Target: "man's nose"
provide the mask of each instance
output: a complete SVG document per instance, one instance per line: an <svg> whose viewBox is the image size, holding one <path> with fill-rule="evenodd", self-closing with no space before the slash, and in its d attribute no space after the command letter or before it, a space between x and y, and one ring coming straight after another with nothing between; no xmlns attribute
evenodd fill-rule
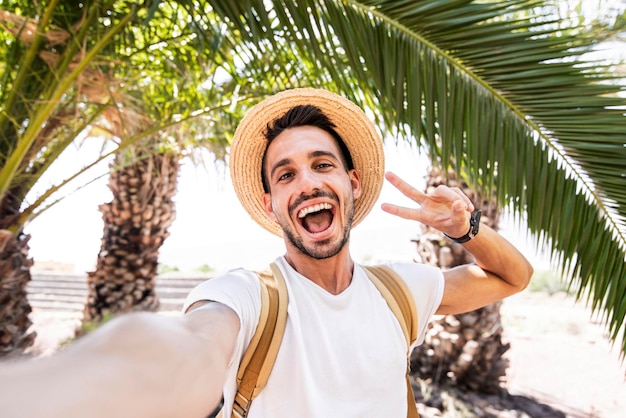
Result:
<svg viewBox="0 0 626 418"><path fill-rule="evenodd" d="M309 193L315 190L320 190L323 184L319 175L311 170L302 170L300 174L300 189L302 193Z"/></svg>

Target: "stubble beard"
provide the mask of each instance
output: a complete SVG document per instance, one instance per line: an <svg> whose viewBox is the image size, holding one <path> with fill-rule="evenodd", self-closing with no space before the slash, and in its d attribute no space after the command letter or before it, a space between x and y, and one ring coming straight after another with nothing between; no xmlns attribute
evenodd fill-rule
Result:
<svg viewBox="0 0 626 418"><path fill-rule="evenodd" d="M293 246L299 250L304 255L318 260L330 258L336 255L342 250L349 240L350 236L350 232L354 215L354 200L345 203L349 204L349 213L347 217L347 221L343 228L341 239L334 246L329 239L316 242L309 246L305 245L301 237L296 236L295 231L286 223L281 225L283 234Z"/></svg>

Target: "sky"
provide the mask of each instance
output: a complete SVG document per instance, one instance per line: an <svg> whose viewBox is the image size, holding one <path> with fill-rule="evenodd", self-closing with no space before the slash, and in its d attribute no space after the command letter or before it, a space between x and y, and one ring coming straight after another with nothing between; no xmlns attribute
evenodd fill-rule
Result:
<svg viewBox="0 0 626 418"><path fill-rule="evenodd" d="M262 268L285 252L283 241L256 224L238 203L229 174L223 163L213 163L210 158L205 158L205 166L195 165L188 159L183 159L176 198L176 219L170 229L170 235L160 250L159 263L185 271L192 271L207 264L217 272L239 267ZM80 274L95 269L104 224L97 206L111 200L105 177L69 195L27 225L25 232L31 234L30 255L36 263L51 261L73 265L75 273ZM370 263L385 261L411 261L417 256L415 243L410 240L417 238L420 228L417 222L405 220L383 212L379 206L384 202L416 207L416 205L385 181L379 200L367 218L352 231L350 244L353 257L357 262ZM385 145L386 170L394 172L419 189L424 190L424 175L427 161L416 148L404 143L396 144L391 141ZM77 160L87 162L99 144L93 142L91 151L86 147L68 150L50 170L35 193L64 175L69 167L75 167ZM501 233L517 245L527 257L536 257L534 246L526 240L525 235L514 223L505 221L501 226ZM109 170L104 163L99 169L103 174Z"/></svg>

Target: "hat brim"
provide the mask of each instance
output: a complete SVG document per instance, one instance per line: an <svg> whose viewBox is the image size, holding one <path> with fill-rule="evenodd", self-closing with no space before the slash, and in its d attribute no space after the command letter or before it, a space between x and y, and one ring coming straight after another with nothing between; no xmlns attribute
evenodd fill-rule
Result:
<svg viewBox="0 0 626 418"><path fill-rule="evenodd" d="M264 191L261 176L262 159L267 145L265 134L267 124L281 117L291 108L301 105L312 105L317 107L333 122L336 131L346 144L361 180L362 194L355 202L353 227L360 223L370 211L378 198L382 186L384 174L384 153L381 139L374 125L360 107L345 98L325 90L309 88L299 88L281 92L266 99L253 107L245 116L237 128L230 149L230 173L236 193L243 207L258 224L274 234L282 237L282 231L278 223L267 216L263 201Z"/></svg>

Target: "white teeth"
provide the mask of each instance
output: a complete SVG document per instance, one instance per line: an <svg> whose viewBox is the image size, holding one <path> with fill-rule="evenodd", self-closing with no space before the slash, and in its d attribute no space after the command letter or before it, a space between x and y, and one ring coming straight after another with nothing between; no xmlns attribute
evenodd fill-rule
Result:
<svg viewBox="0 0 626 418"><path fill-rule="evenodd" d="M298 218L303 218L307 215L311 213L318 212L325 209L330 209L333 207L328 203L322 203L313 206L307 207L301 210L298 214Z"/></svg>

